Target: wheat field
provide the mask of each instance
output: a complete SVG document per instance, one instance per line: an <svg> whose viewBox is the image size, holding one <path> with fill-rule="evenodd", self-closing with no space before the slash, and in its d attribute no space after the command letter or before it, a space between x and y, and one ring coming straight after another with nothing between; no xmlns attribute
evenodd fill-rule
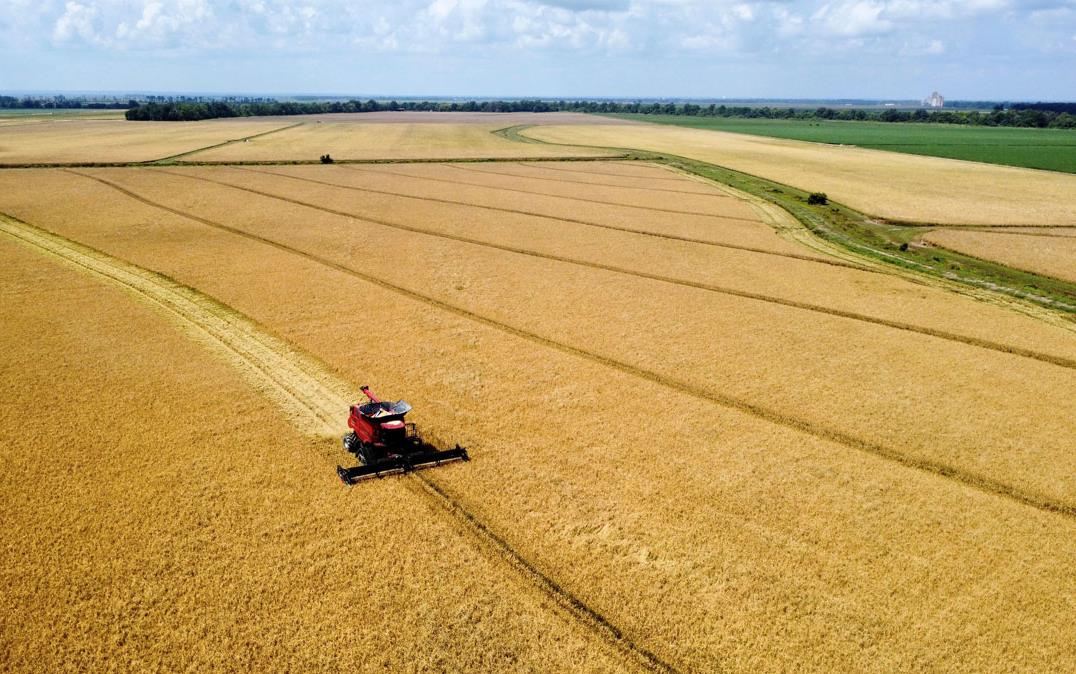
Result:
<svg viewBox="0 0 1076 674"><path fill-rule="evenodd" d="M860 148L760 137L725 132L655 126L570 126L544 125L524 130L523 135L543 141L576 145L642 149L670 153L705 161L810 191L826 192L831 198L870 215L894 220L934 224L973 224L1076 225L1076 179L1074 175L880 151Z"/></svg>
<svg viewBox="0 0 1076 674"><path fill-rule="evenodd" d="M194 122L133 122L115 119L87 120L60 120L6 127L0 133L0 164L76 163L83 162L143 162L156 160L245 137L287 127L296 122L286 119L263 119L257 120L235 119Z"/></svg>
<svg viewBox="0 0 1076 674"><path fill-rule="evenodd" d="M1076 343L1071 332L940 289L840 265L778 237L742 199L656 167L616 162L544 164L439 165L40 170L0 172L0 211L196 288L319 360L340 380L412 401L415 421L436 437L470 447L474 461L425 473L512 549L674 671L1054 671L1076 658L1070 614L1076 598L1073 458ZM170 398L156 411L197 419L210 441L190 447L167 435L177 466L198 465L175 486L183 514L169 531L176 540L233 540L225 514L197 528L203 502L182 494L217 483L212 512L256 512L258 526L235 543L248 554L244 582L220 590L212 574L231 559L216 548L208 574L177 584L190 594L180 607L245 605L261 581L272 582L243 621L239 641L210 638L198 661L216 666L230 649L256 665L288 662L300 669L332 668L338 648L379 669L617 671L634 666L577 621L549 609L550 601L420 504L406 481L387 479L345 490L332 482L333 446L289 431L270 404L148 312L83 280L86 296L45 285L41 292L123 311L55 346L55 352L155 349L158 353L109 361L118 372L100 386L132 407L104 445L128 438L141 466L158 455L137 441L146 397L123 392L166 388ZM23 290L4 339L17 347L7 363L34 358L26 334L83 306L39 302ZM78 284L79 278L10 254L3 288L34 287L20 272ZM195 637L161 633L145 660L171 669ZM43 437L63 415L42 420L38 431L19 430L21 456L44 456L56 450ZM385 555L404 556L390 591L362 570ZM3 419L22 419L55 392L43 357L37 397ZM57 616L61 586L52 585L28 611ZM96 654L131 653L134 647L90 636L78 633ZM116 331L139 314L155 327L154 340L123 339L150 329ZM400 613L405 629L363 628L363 619ZM100 365L85 359L64 377L101 378ZM433 563L439 583L423 585L408 572ZM115 523L134 542L148 537L129 517ZM339 594L317 595L330 581L334 591L364 598L361 615ZM264 454L258 463L232 448L254 442ZM270 576L258 559L286 562ZM237 619L222 608L216 630ZM30 641L22 661L45 647Z"/></svg>
<svg viewBox="0 0 1076 674"><path fill-rule="evenodd" d="M972 256L999 262L1009 266L1069 281L1076 282L1076 236L1064 234L1064 228L1057 228L1063 231L1055 233L1053 228L1046 228L1035 231L1010 231L1009 227L1001 231L974 231L954 228L934 230L923 236L926 241Z"/></svg>
<svg viewBox="0 0 1076 674"><path fill-rule="evenodd" d="M4 669L27 671L249 671L253 670L464 671L610 671L618 664L588 633L564 622L543 597L497 559L480 554L457 527L406 481L384 481L368 490L342 490L333 472L336 441L302 436L226 362L133 296L3 236L0 240L0 289L4 319L0 366L8 393L0 405L0 430L3 434L5 544L0 566L4 604L0 625Z"/></svg>
<svg viewBox="0 0 1076 674"><path fill-rule="evenodd" d="M566 149L549 146L516 143L491 133L504 123L466 124L340 121L306 121L300 126L288 131L208 150L188 156L185 160L212 161L315 160L323 154L329 154L335 159L377 159L531 157L602 154L601 151Z"/></svg>

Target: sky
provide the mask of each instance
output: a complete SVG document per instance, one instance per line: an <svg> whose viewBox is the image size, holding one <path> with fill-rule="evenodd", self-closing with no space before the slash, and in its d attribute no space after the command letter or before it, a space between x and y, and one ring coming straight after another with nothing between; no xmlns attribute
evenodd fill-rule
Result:
<svg viewBox="0 0 1076 674"><path fill-rule="evenodd" d="M935 90L954 100L1076 100L1076 0L323 0L0 0L0 91L76 91L455 96L922 99Z"/></svg>

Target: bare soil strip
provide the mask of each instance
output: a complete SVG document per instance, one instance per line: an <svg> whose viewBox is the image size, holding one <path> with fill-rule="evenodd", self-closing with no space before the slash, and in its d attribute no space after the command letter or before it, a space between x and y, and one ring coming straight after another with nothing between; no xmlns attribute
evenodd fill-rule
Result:
<svg viewBox="0 0 1076 674"><path fill-rule="evenodd" d="M788 258L875 273L874 271L854 264L813 256L773 251L754 247L662 233L594 222L580 219L549 215L536 211L513 209L434 197L419 196L402 193L337 183L264 170L241 167L235 167L243 170L354 191L391 196L430 202L464 206L478 209L537 217L554 221L569 223L651 237L743 251L760 254ZM711 217L747 222L761 222L745 218L718 216Z"/></svg>
<svg viewBox="0 0 1076 674"><path fill-rule="evenodd" d="M534 176L522 176L478 169L471 167L451 166L455 169L488 175L494 175L500 177L534 180L542 180L551 182L566 183L573 185L586 184L590 185L644 191L672 193L699 196L709 196L715 198L725 199L730 197L725 194L716 194L706 191L695 191L650 187L636 187L604 182L582 181L566 179Z"/></svg>
<svg viewBox="0 0 1076 674"><path fill-rule="evenodd" d="M254 385L283 407L294 422L306 431L317 435L334 435L339 428L340 413L347 409L349 384L334 377L321 363L297 350L245 316L207 296L160 275L0 213L0 230L48 255L59 258L123 286L167 312L244 372ZM562 611L598 635L603 641L626 657L630 663L649 671L675 673L677 669L634 641L611 622L536 567L428 474L413 473L409 476L421 485L421 492L448 513L485 549L498 555L521 576L542 591Z"/></svg>
<svg viewBox="0 0 1076 674"><path fill-rule="evenodd" d="M157 204L94 176L84 176L111 186L142 202L224 231L286 251L433 307L468 319L543 346L596 363L714 404L719 405L856 450L871 454L907 467L936 475L984 492L1005 498L1045 511L1076 518L1076 507L1033 492L1021 489L997 480L937 461L912 457L897 449L854 436L839 429L810 422L751 402L674 379L660 373L627 363L524 330L408 288L397 285L313 253L227 225Z"/></svg>
<svg viewBox="0 0 1076 674"><path fill-rule="evenodd" d="M368 217L325 207L312 203L204 177L163 171L170 174L220 185L367 223L379 225L410 232L552 261L597 269L700 290L789 307L892 328L1036 360L1076 370L1076 360L982 339L833 308L757 293L670 277L637 270L519 248ZM149 205L165 209L185 217L194 217L189 214L146 199L105 179L72 171L110 186Z"/></svg>
<svg viewBox="0 0 1076 674"><path fill-rule="evenodd" d="M624 204L619 202L567 196L517 188L496 187L488 184L415 175L378 169L378 173L385 175L394 175L400 177L459 185L465 185L507 192L520 193L567 200L651 211L677 214L729 219L729 218L711 213L662 208L658 207ZM352 164L343 168L360 171L369 170L360 168ZM428 162L432 163L443 163L447 166L455 167L454 164L439 162ZM748 222L756 222L753 220L744 220Z"/></svg>

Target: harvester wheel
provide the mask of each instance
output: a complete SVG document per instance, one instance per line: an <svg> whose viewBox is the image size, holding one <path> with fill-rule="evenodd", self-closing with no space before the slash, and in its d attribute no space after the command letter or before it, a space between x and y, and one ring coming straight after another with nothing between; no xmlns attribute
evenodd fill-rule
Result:
<svg viewBox="0 0 1076 674"><path fill-rule="evenodd" d="M356 434L352 431L343 436L343 446L345 450L350 453L355 453L359 446L359 440Z"/></svg>

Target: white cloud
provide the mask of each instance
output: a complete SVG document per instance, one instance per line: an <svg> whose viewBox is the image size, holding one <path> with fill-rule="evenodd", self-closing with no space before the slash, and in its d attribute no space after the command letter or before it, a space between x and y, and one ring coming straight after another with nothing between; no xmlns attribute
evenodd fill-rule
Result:
<svg viewBox="0 0 1076 674"><path fill-rule="evenodd" d="M888 32L894 24L883 16L886 8L883 2L859 1L824 4L812 17L813 21L821 24L831 36L855 37Z"/></svg>
<svg viewBox="0 0 1076 674"><path fill-rule="evenodd" d="M163 51L172 53L251 52L323 54L341 49L359 49L370 52L459 54L465 50L484 55L514 56L529 51L620 54L627 52L659 58L720 53L730 58L751 54L804 54L823 59L827 50L846 56L858 50L880 53L936 54L938 48L923 41L923 35L970 34L972 21L999 32L1007 27L1042 24L1033 30L1049 31L1055 44L1069 41L1076 18L1076 0L391 0L126 0L6 0L0 4L0 37L8 44L25 45L37 40L58 48ZM1003 49L1004 41L995 38L981 43L987 50ZM951 53L959 41L946 39L940 48ZM906 44L920 45L912 52L903 51Z"/></svg>

